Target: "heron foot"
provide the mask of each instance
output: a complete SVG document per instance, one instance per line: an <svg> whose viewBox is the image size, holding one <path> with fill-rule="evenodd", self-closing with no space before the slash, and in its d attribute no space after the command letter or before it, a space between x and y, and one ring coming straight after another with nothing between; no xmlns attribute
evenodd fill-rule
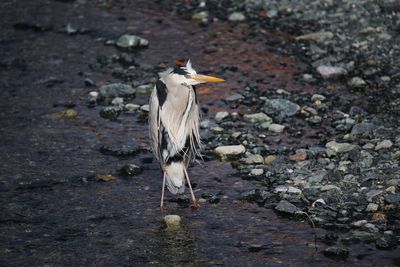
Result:
<svg viewBox="0 0 400 267"><path fill-rule="evenodd" d="M197 202L193 202L190 206L190 208L194 210L200 208L201 207L199 203L196 201Z"/></svg>

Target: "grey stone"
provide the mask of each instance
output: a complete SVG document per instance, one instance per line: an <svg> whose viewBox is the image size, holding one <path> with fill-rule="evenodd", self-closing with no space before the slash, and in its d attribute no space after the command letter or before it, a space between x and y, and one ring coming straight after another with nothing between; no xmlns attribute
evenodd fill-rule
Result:
<svg viewBox="0 0 400 267"><path fill-rule="evenodd" d="M338 143L335 141L331 141L326 144L327 152L327 154L332 155L338 154L350 151L356 148L358 146L347 143Z"/></svg>
<svg viewBox="0 0 400 267"><path fill-rule="evenodd" d="M152 84L144 84L139 86L138 86L135 88L137 93L148 94L150 94L154 88L154 85Z"/></svg>
<svg viewBox="0 0 400 267"><path fill-rule="evenodd" d="M229 113L225 111L219 111L221 112L217 112L215 116L215 120L216 122L220 122L229 116Z"/></svg>
<svg viewBox="0 0 400 267"><path fill-rule="evenodd" d="M270 124L268 127L268 130L272 132L278 133L282 133L284 131L285 127L284 125L276 124L272 123L274 124Z"/></svg>
<svg viewBox="0 0 400 267"><path fill-rule="evenodd" d="M281 200L275 208L277 211L289 214L294 214L300 210L294 205L286 200Z"/></svg>
<svg viewBox="0 0 400 267"><path fill-rule="evenodd" d="M358 77L354 77L348 82L348 86L351 88L355 89L362 88L366 86L366 83L362 78Z"/></svg>
<svg viewBox="0 0 400 267"><path fill-rule="evenodd" d="M244 158L241 161L245 164L249 165L254 164L263 164L264 160L263 156L256 154L251 154L249 155L248 155Z"/></svg>
<svg viewBox="0 0 400 267"><path fill-rule="evenodd" d="M123 112L123 108L119 106L106 106L100 110L100 116L106 119L114 120L115 119Z"/></svg>
<svg viewBox="0 0 400 267"><path fill-rule="evenodd" d="M255 176L259 176L263 174L264 174L264 170L262 169L253 169L250 171L250 175Z"/></svg>
<svg viewBox="0 0 400 267"><path fill-rule="evenodd" d="M356 137L365 137L363 138L371 137L373 134L373 130L376 128L374 124L373 123L363 122L361 123L355 124L352 129L351 134L353 138Z"/></svg>
<svg viewBox="0 0 400 267"><path fill-rule="evenodd" d="M336 190L340 192L341 192L341 190L338 186L332 185L325 185L321 187L320 190L320 191L324 192L327 191Z"/></svg>
<svg viewBox="0 0 400 267"><path fill-rule="evenodd" d="M321 41L333 39L334 35L332 32L326 31L319 31L321 32L316 32L303 35L299 36L296 37L297 40L317 41Z"/></svg>
<svg viewBox="0 0 400 267"><path fill-rule="evenodd" d="M224 159L230 156L236 156L244 153L246 149L245 148L243 145L230 145L228 146L220 146L216 148L215 148L214 152L221 158Z"/></svg>
<svg viewBox="0 0 400 267"><path fill-rule="evenodd" d="M349 254L349 250L347 248L343 247L331 246L332 247L328 247L323 250L323 254L328 257L341 258L347 258Z"/></svg>
<svg viewBox="0 0 400 267"><path fill-rule="evenodd" d="M147 47L149 43L148 40L138 36L129 34L124 34L116 41L116 45L121 48L132 48Z"/></svg>
<svg viewBox="0 0 400 267"><path fill-rule="evenodd" d="M334 79L344 75L347 74L347 70L345 68L337 66L330 66L322 65L317 67L317 72L325 79Z"/></svg>
<svg viewBox="0 0 400 267"><path fill-rule="evenodd" d="M128 164L124 166L120 170L123 175L131 176L135 176L141 173L142 171L141 167L137 165L133 164Z"/></svg>
<svg viewBox="0 0 400 267"><path fill-rule="evenodd" d="M375 150L378 150L390 148L393 146L393 142L390 140L384 140L380 142L376 145Z"/></svg>
<svg viewBox="0 0 400 267"><path fill-rule="evenodd" d="M245 120L252 123L260 123L267 122L271 123L272 121L272 120L269 116L264 113L260 112L261 113L247 114L246 114L243 116L244 120Z"/></svg>
<svg viewBox="0 0 400 267"><path fill-rule="evenodd" d="M266 99L265 102L265 106L264 110L269 114L277 114L281 118L289 117L294 115L300 110L300 106L297 104L285 99L279 99L281 98L277 99Z"/></svg>
<svg viewBox="0 0 400 267"><path fill-rule="evenodd" d="M231 21L242 21L246 20L246 18L244 14L240 12L235 12L231 13L228 17L228 20Z"/></svg>
<svg viewBox="0 0 400 267"><path fill-rule="evenodd" d="M366 209L367 212L376 212L378 210L379 206L378 204L373 203L369 203Z"/></svg>
<svg viewBox="0 0 400 267"><path fill-rule="evenodd" d="M106 85L100 87L99 92L101 96L109 98L113 97L117 97L134 96L136 92L136 90L130 85L119 83L114 83Z"/></svg>

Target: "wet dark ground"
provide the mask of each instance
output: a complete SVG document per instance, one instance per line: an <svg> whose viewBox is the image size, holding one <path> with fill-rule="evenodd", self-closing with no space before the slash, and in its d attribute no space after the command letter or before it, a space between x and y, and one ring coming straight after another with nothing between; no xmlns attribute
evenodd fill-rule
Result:
<svg viewBox="0 0 400 267"><path fill-rule="evenodd" d="M213 23L213 30L200 27L194 22L183 20L147 1L118 1L114 3L98 1L2 1L0 5L1 14L0 101L1 138L0 143L1 162L0 167L0 266L132 266L143 265L212 266L216 265L237 266L296 265L300 266L389 265L398 263L398 251L381 251L368 244L354 245L347 261L336 261L323 256L320 251L327 245L318 240L318 251L315 251L313 230L307 221L278 217L272 210L238 200L242 192L257 186L256 182L242 180L228 164L214 160L194 165L190 170L194 182L198 184L196 195L206 192L220 194L221 200L218 204L205 204L196 211L169 201L163 214L158 207L161 188L161 177L158 165L147 150L126 158L103 155L99 147L108 144L148 144L146 118L136 114L124 114L116 121L111 122L99 116L99 107L88 108L85 102L88 92L110 82L127 81L132 80L139 85L156 76L158 64L173 65L176 59L190 58L200 71L224 77L228 82L216 88L204 86L199 89L200 100L208 110L204 117L212 117L223 105L222 98L240 90L251 81L258 80L266 90L271 87L294 91L317 91L311 86L296 82L296 73L307 67L297 60L274 53L276 48L264 44L269 37L277 40L276 45L290 37L279 33L268 33L264 36L251 37L245 25L232 28L224 22ZM135 67L127 78L120 75L124 67L109 60L113 55L121 53L114 47L103 45L106 40L115 40L127 31L149 39L150 47L134 54ZM184 220L183 230L172 234L163 229L162 219L165 214L179 214ZM128 179L118 174L118 170L127 163L136 163L144 169L142 174ZM64 31L68 22L87 32L70 36ZM59 113L72 106L78 113L75 119L63 119ZM115 174L118 180L99 183L94 176L99 174ZM133 103L146 104L148 96L138 94ZM97 84L91 87L85 85L84 78L89 78ZM317 229L318 238L324 236L325 230ZM241 71L223 68L236 65ZM304 140L293 140L293 147ZM316 142L312 134L308 142ZM174 198L168 193L167 200Z"/></svg>

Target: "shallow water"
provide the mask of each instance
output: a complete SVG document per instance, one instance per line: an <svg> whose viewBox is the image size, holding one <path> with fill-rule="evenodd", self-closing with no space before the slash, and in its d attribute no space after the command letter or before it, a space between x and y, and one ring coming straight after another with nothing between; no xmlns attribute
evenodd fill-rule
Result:
<svg viewBox="0 0 400 267"><path fill-rule="evenodd" d="M313 92L317 89L296 81L296 74L307 67L295 58L285 57L274 52L274 47L265 45L266 39L289 40L290 36L279 33L267 33L263 36L251 37L247 26L238 26L232 29L227 23L218 22L207 28L198 26L195 22L183 20L156 5L147 1L119 1L104 7L96 1L5 1L0 4L2 19L0 72L1 76L1 123L0 206L0 266L79 266L86 265L109 266L163 265L172 266L238 266L295 265L338 266L352 264L369 266L399 264L398 251L376 251L374 244L353 245L350 249L350 257L345 261L337 261L324 257L320 252L326 245L320 240L327 231L318 228L317 252L314 247L314 231L306 220L280 217L271 209L240 201L241 192L261 186L254 181L243 180L229 164L213 160L193 165L189 172L196 187L197 197L205 192L218 194L221 200L216 204L204 203L200 209L194 211L173 201L173 196L166 194L166 209L161 213L158 206L161 189L161 172L149 152L141 152L137 156L124 158L102 155L99 149L104 144L139 144L148 142L146 119L136 114L126 114L111 122L99 116L100 107L88 108L84 101L88 92L110 81L120 81L111 75L119 65L110 61L103 65L98 62L120 52L112 46L105 46L103 41L116 38L124 32L131 32L150 40L150 47L135 53L134 58L138 66L132 72L135 81L142 83L155 76L155 71L145 66L170 65L180 58L190 58L200 71L221 76L228 82L217 86L203 86L198 89L200 101L208 110L204 117L213 117L216 111L228 109L221 99L233 93L240 93L249 81L257 80L259 91L280 89ZM184 222L181 231L172 233L165 231L161 220L165 214L179 214ZM117 172L123 165L133 162L143 166L143 173L133 178L124 178ZM70 36L62 32L68 23L90 30L86 33ZM78 112L77 119L60 119L59 112L71 106ZM303 142L318 143L316 135L310 132L310 136L290 140L294 148ZM97 174L115 174L118 180L100 183L93 177ZM142 104L147 103L148 95L138 95L132 102ZM86 88L83 80L87 77L96 82L98 86ZM223 65L236 66L238 70L222 71ZM24 22L28 27L14 27L16 22ZM240 107L238 112L251 112L245 107Z"/></svg>

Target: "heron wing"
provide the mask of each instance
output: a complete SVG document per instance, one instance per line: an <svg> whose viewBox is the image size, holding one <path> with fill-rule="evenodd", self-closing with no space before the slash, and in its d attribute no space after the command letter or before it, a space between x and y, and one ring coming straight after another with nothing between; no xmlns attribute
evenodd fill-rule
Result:
<svg viewBox="0 0 400 267"><path fill-rule="evenodd" d="M150 97L149 106L150 110L149 111L149 120L150 132L151 146L154 154L157 159L157 160L161 161L161 137L162 139L161 132L161 125L160 112L159 101L157 95L157 91L156 87L155 87L152 92Z"/></svg>

